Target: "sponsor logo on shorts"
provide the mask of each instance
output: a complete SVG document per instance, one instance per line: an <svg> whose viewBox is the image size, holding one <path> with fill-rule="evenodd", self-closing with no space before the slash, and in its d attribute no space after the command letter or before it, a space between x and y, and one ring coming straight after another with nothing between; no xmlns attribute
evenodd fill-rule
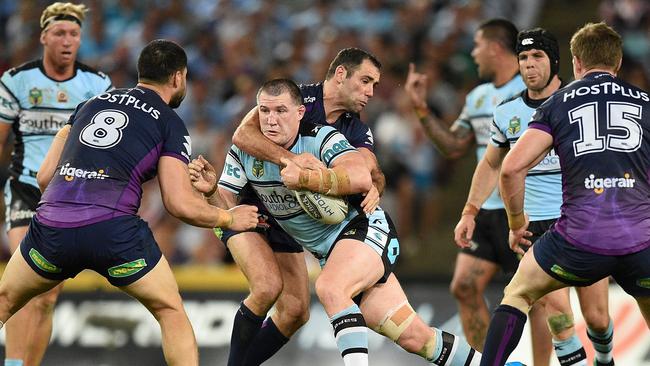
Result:
<svg viewBox="0 0 650 366"><path fill-rule="evenodd" d="M15 221L27 219L31 219L34 215L36 211L28 210L11 210L10 217L10 221Z"/></svg>
<svg viewBox="0 0 650 366"><path fill-rule="evenodd" d="M96 171L90 170L85 170L73 167L70 166L70 163L65 163L60 169L58 173L60 176L64 176L64 179L69 182L74 180L75 178L90 179L97 179L102 180L110 176L106 174L104 169L100 169Z"/></svg>
<svg viewBox="0 0 650 366"><path fill-rule="evenodd" d="M623 177L613 177L597 178L594 174L590 174L584 181L584 185L586 189L592 189L597 194L602 194L606 188L634 188L635 183L635 179L633 179L629 173L624 173Z"/></svg>
<svg viewBox="0 0 650 366"><path fill-rule="evenodd" d="M551 271L563 279L571 281L584 282L588 282L589 280L578 276L574 274L567 271L558 265L554 264L551 269Z"/></svg>
<svg viewBox="0 0 650 366"><path fill-rule="evenodd" d="M141 258L133 261L109 268L107 273L112 277L118 277L116 278L127 277L136 274L147 266L145 259Z"/></svg>
<svg viewBox="0 0 650 366"><path fill-rule="evenodd" d="M637 286L650 289L650 278L642 278L644 279L638 279L637 282L636 280Z"/></svg>
<svg viewBox="0 0 650 366"><path fill-rule="evenodd" d="M56 266L51 263L40 254L36 249L32 248L29 252L29 256L35 265L42 270L49 273L59 273L63 270Z"/></svg>

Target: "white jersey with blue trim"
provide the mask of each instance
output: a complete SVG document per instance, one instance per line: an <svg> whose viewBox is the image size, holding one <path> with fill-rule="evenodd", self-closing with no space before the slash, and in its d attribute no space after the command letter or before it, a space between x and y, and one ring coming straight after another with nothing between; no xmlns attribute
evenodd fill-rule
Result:
<svg viewBox="0 0 650 366"><path fill-rule="evenodd" d="M298 202L293 191L288 188L282 183L279 166L270 162L259 160L233 145L227 155L223 171L218 185L238 195L245 185L249 183L272 216L276 219L280 226L300 244L320 259L326 257L336 238L346 225L359 214L356 209L348 209L347 217L340 223L335 225L323 224L307 215ZM300 125L300 129L295 142L289 150L295 154L310 153L330 167L339 156L356 151L339 131L329 126L322 126L303 121Z"/></svg>
<svg viewBox="0 0 650 366"><path fill-rule="evenodd" d="M57 81L50 78L45 74L42 61L39 59L5 71L0 80L0 123L12 124L15 140L10 169L10 173L21 181L37 187L35 176L50 146L54 136L66 123L78 104L94 96L113 88L110 79L107 75L78 62L75 63L74 75L65 81Z"/></svg>
<svg viewBox="0 0 650 366"><path fill-rule="evenodd" d="M490 140L490 130L493 118L494 109L503 101L508 99L516 95L526 88L521 76L517 74L512 79L502 86L497 87L492 83L485 83L478 86L471 91L466 97L466 102L460 115L454 123L454 125L473 130L475 136L477 147L477 161L480 161L484 154L487 146ZM499 195L498 189L496 189L481 207L485 209L499 209L504 207Z"/></svg>
<svg viewBox="0 0 650 366"><path fill-rule="evenodd" d="M560 208L562 204L562 188L561 171L559 158L552 148L545 158L534 167L529 170L525 182L525 195L524 208L531 221L554 219L560 217ZM539 100L528 99L527 92L523 91L520 95L505 102L498 106L494 113L494 120L492 126L492 144L501 148L512 148L517 141L527 128L535 109L547 99Z"/></svg>

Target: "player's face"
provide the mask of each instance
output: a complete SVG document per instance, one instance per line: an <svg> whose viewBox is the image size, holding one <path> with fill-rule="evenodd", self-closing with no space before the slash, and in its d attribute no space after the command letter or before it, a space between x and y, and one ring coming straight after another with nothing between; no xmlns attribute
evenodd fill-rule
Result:
<svg viewBox="0 0 650 366"><path fill-rule="evenodd" d="M474 47L471 54L478 67L478 74L481 79L491 80L494 75L493 67L492 66L493 52L492 48L494 42L484 38L483 31L479 29L475 34L474 39Z"/></svg>
<svg viewBox="0 0 650 366"><path fill-rule="evenodd" d="M44 47L44 58L47 62L51 62L53 66L59 68L73 65L76 59L78 50L81 42L81 28L77 23L69 21L62 21L56 23L51 26L44 32L42 32L40 39L41 43Z"/></svg>
<svg viewBox="0 0 650 366"><path fill-rule="evenodd" d="M528 89L535 91L542 91L546 86L550 76L550 60L544 51L535 49L520 52L518 56L520 73Z"/></svg>
<svg viewBox="0 0 650 366"><path fill-rule="evenodd" d="M285 92L277 96L270 95L262 91L258 98L258 109L260 121L260 127L263 134L272 141L278 145L286 148L290 147L297 135L301 118L304 114L305 109L302 104L297 105L292 100L289 93Z"/></svg>
<svg viewBox="0 0 650 366"><path fill-rule="evenodd" d="M184 98L186 94L186 85L187 67L180 72L177 72L174 77L176 78L175 82L177 83L177 89L173 95L172 95L168 104L171 108L175 109L175 108L179 107Z"/></svg>
<svg viewBox="0 0 650 366"><path fill-rule="evenodd" d="M380 71L371 61L366 59L362 63L357 70L350 75L346 72L339 89L339 95L346 110L350 112L359 113L363 110L374 93L374 87L378 84L380 77Z"/></svg>

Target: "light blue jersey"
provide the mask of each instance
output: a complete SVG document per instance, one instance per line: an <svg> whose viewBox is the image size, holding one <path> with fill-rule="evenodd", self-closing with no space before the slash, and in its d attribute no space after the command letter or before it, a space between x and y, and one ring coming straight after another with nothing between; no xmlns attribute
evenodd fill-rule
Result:
<svg viewBox="0 0 650 366"><path fill-rule="evenodd" d="M493 83L485 83L478 86L471 91L466 97L466 101L463 109L459 117L455 122L456 127L460 127L473 130L475 136L477 147L477 161L480 161L484 154L487 146L490 140L490 127L492 123L494 110L501 102L510 98L516 95L526 88L520 75L518 74L502 86L497 88ZM498 209L505 208L496 189L481 207L485 209Z"/></svg>
<svg viewBox="0 0 650 366"><path fill-rule="evenodd" d="M75 72L73 77L64 81L56 81L45 75L42 60L36 60L6 71L0 80L0 123L12 124L15 135L15 144L9 173L23 182L38 187L35 177L56 133L63 127L78 104L111 88L110 78L106 75L80 63L75 63Z"/></svg>
<svg viewBox="0 0 650 366"><path fill-rule="evenodd" d="M531 221L538 221L558 218L560 214L560 208L562 204L562 186L560 165L559 158L552 148L545 158L528 172L525 183L525 197L524 208ZM526 90L517 96L505 102L497 107L494 113L494 120L492 126L492 144L501 148L511 148L528 127L529 122L537 107L546 100L532 100L528 98Z"/></svg>
<svg viewBox="0 0 650 366"><path fill-rule="evenodd" d="M219 183L221 187L238 195L248 182L271 215L275 218L281 227L301 245L320 259L326 258L336 238L347 224L359 214L355 209L349 209L346 217L341 223L334 225L323 224L307 215L297 201L293 191L282 184L279 166L269 162L259 160L233 145L228 153ZM295 154L310 153L330 167L338 157L348 153L356 153L356 149L352 147L342 134L332 127L328 126L321 126L303 121L300 125L299 133L294 144L289 150Z"/></svg>

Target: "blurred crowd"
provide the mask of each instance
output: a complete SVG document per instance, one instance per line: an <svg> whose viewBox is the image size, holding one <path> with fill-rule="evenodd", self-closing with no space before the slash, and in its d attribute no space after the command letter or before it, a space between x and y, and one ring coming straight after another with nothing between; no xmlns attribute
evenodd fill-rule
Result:
<svg viewBox="0 0 650 366"><path fill-rule="evenodd" d="M429 75L429 106L437 116L451 124L459 113L466 93L479 82L470 53L473 45L473 32L482 20L498 16L513 20L520 29L537 26L545 2L535 0L150 0L86 0L85 4L91 8L84 23L79 60L110 75L116 88L132 86L136 81L135 63L139 51L150 39L163 38L175 40L185 48L189 56L188 95L178 112L191 131L194 155L203 154L220 169L233 132L240 120L255 104L255 94L261 82L272 77L289 77L300 83L323 81L328 64L340 48L352 46L363 48L375 54L383 64L381 82L362 117L374 131L377 155L388 182L388 190L381 204L394 216L403 243L427 241L440 220L439 200L454 164L440 157L420 128L402 88L410 61ZM160 200L156 181L147 185L141 214L150 224L162 249L172 262L214 263L222 261L226 254L211 231L189 227L166 214ZM602 0L599 15L624 35L628 78L648 86L647 75L650 68L650 4L644 0ZM38 19L47 2L38 0L0 1L0 71L41 56Z"/></svg>

